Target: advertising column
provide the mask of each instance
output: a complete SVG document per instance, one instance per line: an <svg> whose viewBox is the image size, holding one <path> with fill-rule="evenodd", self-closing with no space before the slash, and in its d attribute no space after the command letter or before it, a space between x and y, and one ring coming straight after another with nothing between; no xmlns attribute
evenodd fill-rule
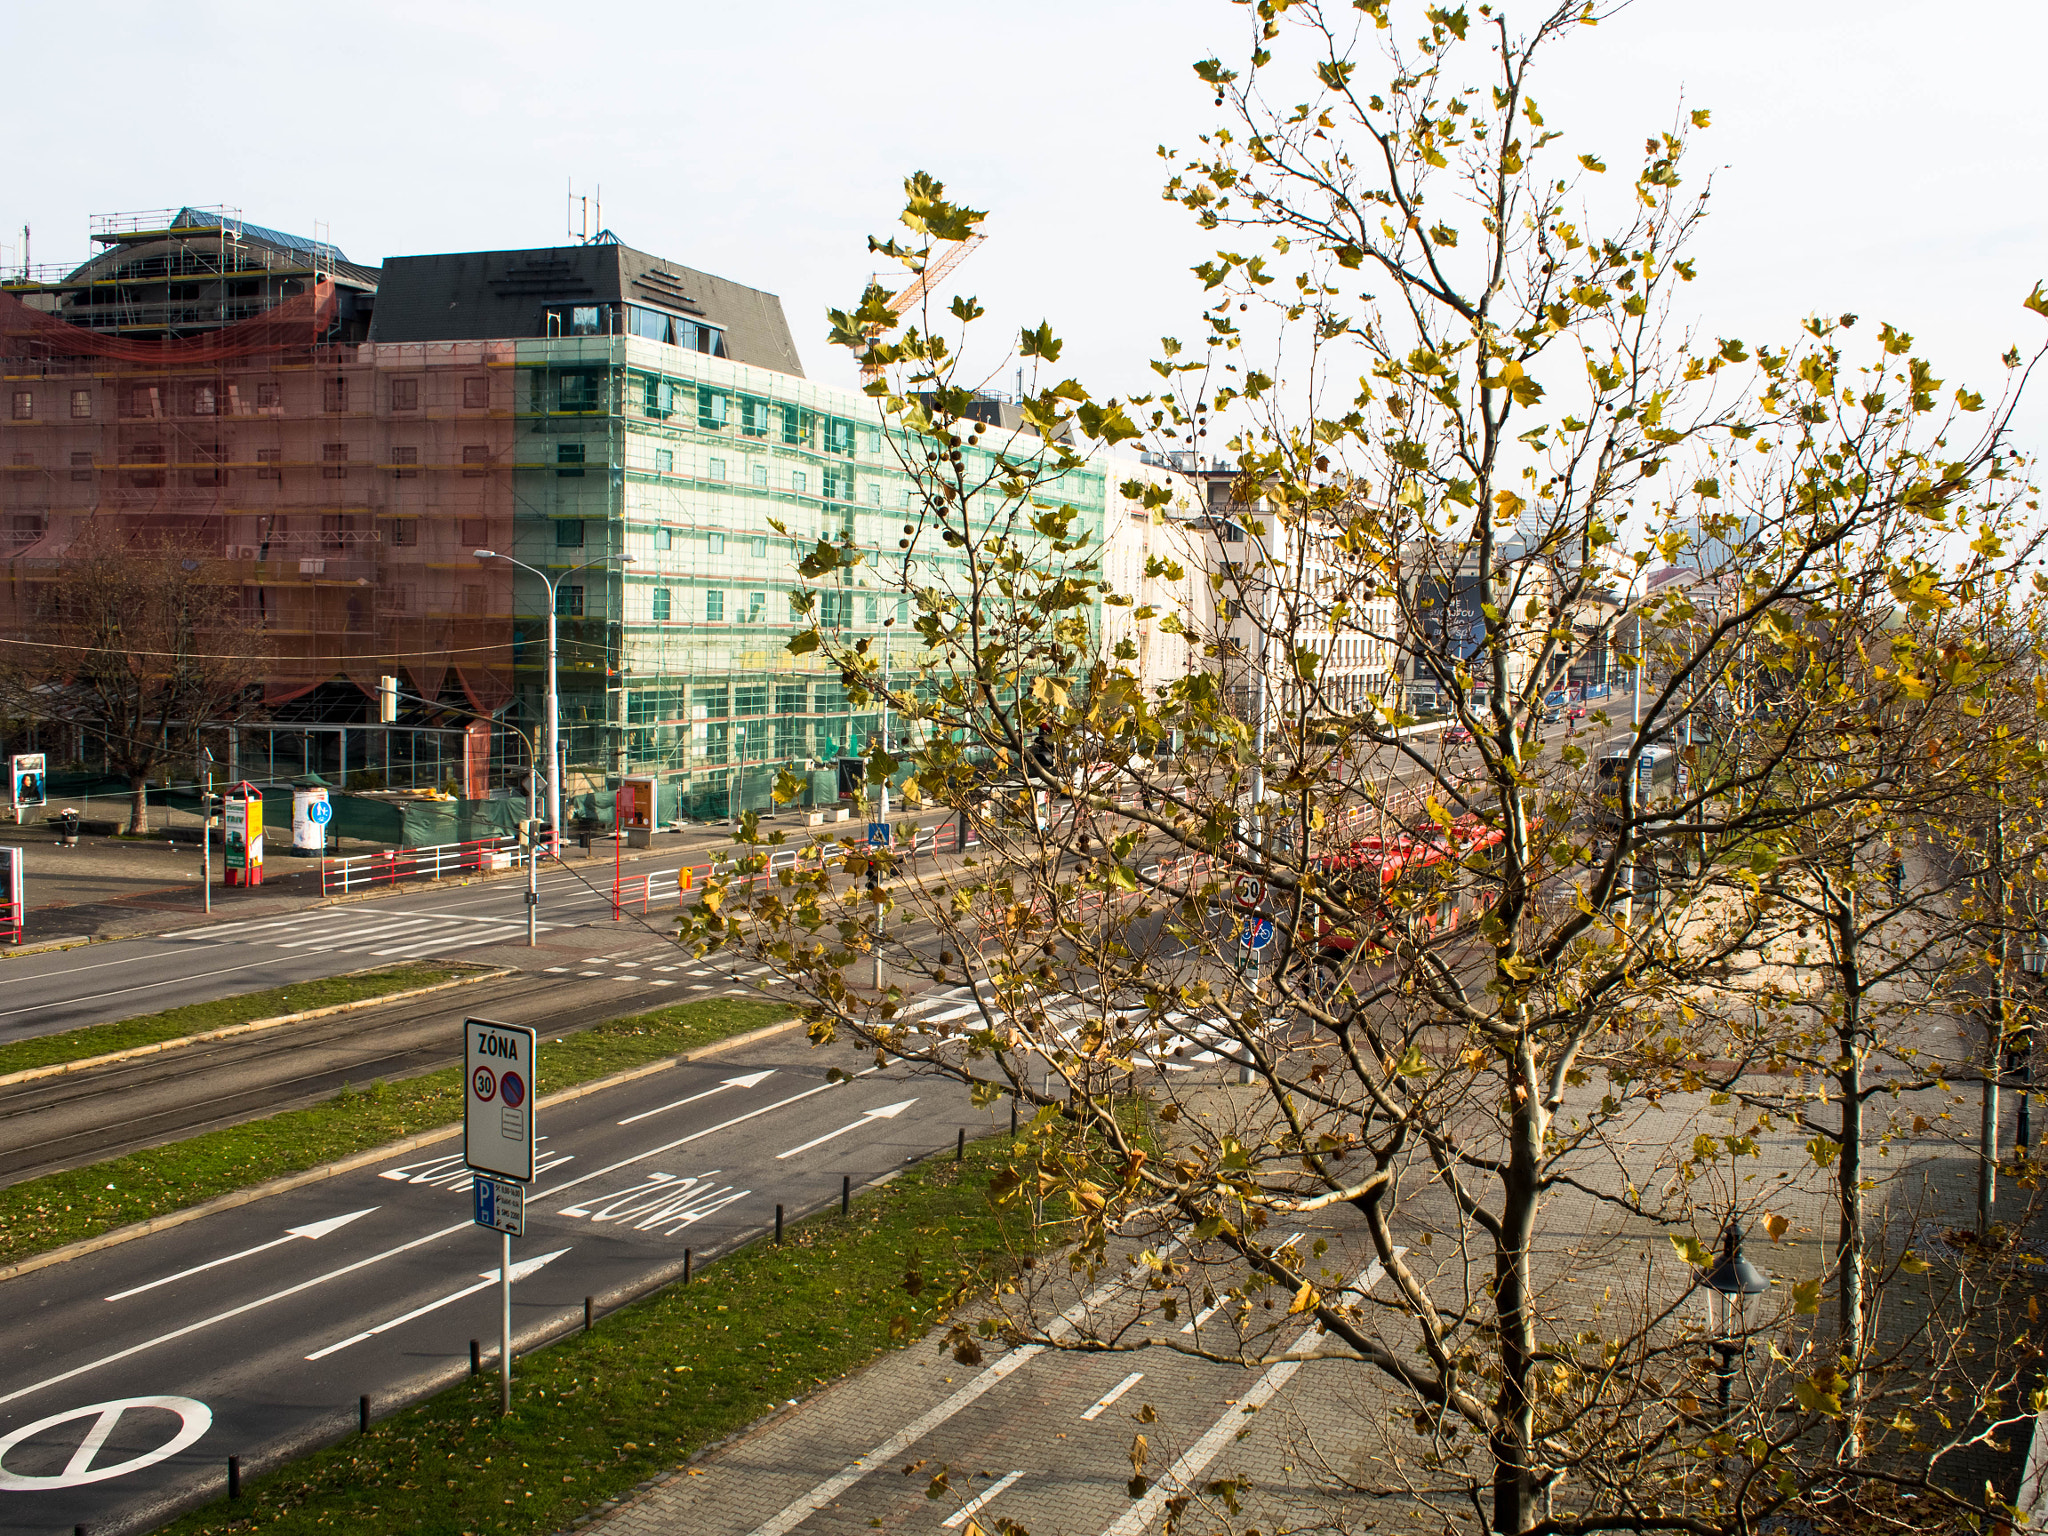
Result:
<svg viewBox="0 0 2048 1536"><path fill-rule="evenodd" d="M46 806L46 757L44 753L14 755L11 759L11 795L17 824L24 822L26 809Z"/></svg>
<svg viewBox="0 0 2048 1536"><path fill-rule="evenodd" d="M295 787L293 793L292 854L298 857L319 857L325 852L325 827L332 814L326 787Z"/></svg>

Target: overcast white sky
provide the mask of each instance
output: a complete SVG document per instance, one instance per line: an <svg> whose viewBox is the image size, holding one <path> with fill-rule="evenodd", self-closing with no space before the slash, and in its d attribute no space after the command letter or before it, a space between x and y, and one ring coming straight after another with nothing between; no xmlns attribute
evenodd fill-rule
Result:
<svg viewBox="0 0 2048 1536"><path fill-rule="evenodd" d="M898 0L788 0L769 6L365 0L349 8L260 7L201 0L168 9L110 0L85 19L58 6L16 7L8 17L15 147L0 192L0 238L13 262L27 222L37 263L83 257L88 214L199 203L238 205L251 221L307 234L321 220L349 258L559 242L566 180L603 191L604 219L627 243L781 294L811 376L851 384L853 371L824 345L822 309L854 299L870 266L864 235L887 230L907 171L926 167L990 216L992 238L959 277L1004 322L1050 320L1069 342L1063 364L1105 393L1143 388L1158 335L1193 334L1200 233L1158 198L1157 144L1190 145L1212 111L1187 64L1211 52L1241 55L1246 13L1226 0L1042 0L1031 6L944 7ZM2037 75L2048 44L2048 7L2016 0L1970 0L1938 9L1896 0L1642 0L1560 52L1534 88L1553 124L1625 166L1645 133L1668 124L1678 93L1715 114L1699 158L1721 167L1694 299L1711 334L1782 338L1813 308L1889 319L1912 331L1946 378L1995 389L2000 351L2048 333L2019 301L2048 268L2042 189L2047 130ZM2020 422L2024 447L2048 443L2048 379Z"/></svg>

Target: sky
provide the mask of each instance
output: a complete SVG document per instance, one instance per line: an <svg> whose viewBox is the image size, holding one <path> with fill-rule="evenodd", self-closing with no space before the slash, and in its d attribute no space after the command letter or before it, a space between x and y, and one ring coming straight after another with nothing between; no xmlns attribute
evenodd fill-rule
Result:
<svg viewBox="0 0 2048 1536"><path fill-rule="evenodd" d="M1201 291L1188 272L1211 245L1160 193L1159 144L1190 147L1215 110L1188 65L1207 54L1242 57L1247 8L1224 0L1046 0L1013 8L796 0L765 6L363 0L343 11L191 2L168 8L108 0L86 29L60 6L18 7L9 16L10 55L62 67L11 71L17 149L0 184L0 261L18 265L24 223L37 264L83 258L90 214L194 204L238 206L249 221L309 235L317 224L355 262L408 253L560 243L569 220L565 189L602 193L603 222L629 244L781 295L809 375L850 386L853 367L824 343L825 308L853 303L873 266L865 236L890 233L906 173L924 168L988 217L989 238L957 275L1005 328L1047 320L1067 342L1061 364L1103 395L1142 389L1161 334L1197 335ZM1787 338L1806 313L1851 311L1907 328L1944 378L1995 392L2001 351L2048 341L2048 324L2019 303L2048 268L2037 63L2048 50L2048 8L2028 0L1968 0L1940 10L1888 0L1639 0L1556 51L1531 87L1568 149L1601 149L1620 169L1683 100L1714 115L1697 148L1716 185L1689 303L1707 334ZM2021 448L2048 446L2048 379L2015 422ZM1011 382L994 355L990 383Z"/></svg>

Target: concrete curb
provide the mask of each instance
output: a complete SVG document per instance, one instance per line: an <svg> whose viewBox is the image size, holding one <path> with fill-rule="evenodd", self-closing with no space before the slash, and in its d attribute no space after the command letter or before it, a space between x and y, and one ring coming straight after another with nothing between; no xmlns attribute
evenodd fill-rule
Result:
<svg viewBox="0 0 2048 1536"><path fill-rule="evenodd" d="M351 1154L347 1157L219 1196L200 1204L140 1221L0 1267L0 1282L109 1249L114 1246L275 1195L302 1188L424 1146L459 1136L463 1128L460 1121ZM539 1107L563 1103L628 1083L694 1060L800 1028L803 1020L794 1018L548 1094L537 1101Z"/></svg>
<svg viewBox="0 0 2048 1536"><path fill-rule="evenodd" d="M241 1024L93 1056L0 1075L1 1087L111 1064L194 1044L214 1041L264 1029L311 1020L424 996L501 977L523 973L511 968L497 968L422 987L246 1022ZM370 973L360 971L340 974L345 977Z"/></svg>

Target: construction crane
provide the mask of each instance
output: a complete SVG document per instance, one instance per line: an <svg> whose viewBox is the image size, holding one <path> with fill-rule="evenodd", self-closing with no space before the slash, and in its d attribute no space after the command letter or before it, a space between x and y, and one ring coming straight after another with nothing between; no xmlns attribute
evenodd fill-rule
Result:
<svg viewBox="0 0 2048 1536"><path fill-rule="evenodd" d="M886 307L893 316L901 317L923 300L940 281L963 262L988 237L975 231L961 241L949 242L927 261L925 268L906 287L889 298ZM882 374L878 365L862 365L863 381L872 381ZM881 286L881 274L873 274L870 283ZM870 331L870 340L879 339L879 328Z"/></svg>

